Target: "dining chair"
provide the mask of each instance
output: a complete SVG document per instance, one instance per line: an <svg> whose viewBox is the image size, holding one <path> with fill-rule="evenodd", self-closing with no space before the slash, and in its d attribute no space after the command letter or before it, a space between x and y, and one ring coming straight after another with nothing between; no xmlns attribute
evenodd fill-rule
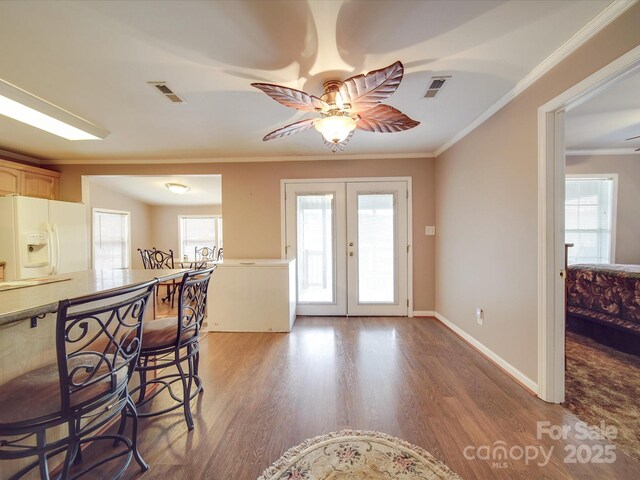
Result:
<svg viewBox="0 0 640 480"><path fill-rule="evenodd" d="M216 253L216 247L210 248L206 246L201 248L195 247L195 257L194 257L196 261L214 261Z"/></svg>
<svg viewBox="0 0 640 480"><path fill-rule="evenodd" d="M170 249L166 252L153 247L149 256L150 269L174 269L175 267L173 250ZM169 281L162 282L158 284L158 289L162 286L166 286L166 296L161 298L161 302L169 301L172 309L175 304L175 296L178 286L178 282L175 280L167 280ZM159 295L157 290L156 292L156 297Z"/></svg>
<svg viewBox="0 0 640 480"><path fill-rule="evenodd" d="M137 250L140 254L144 269L148 269L152 268L151 265L151 260L150 258L153 251L154 250L146 249L142 249L138 248Z"/></svg>

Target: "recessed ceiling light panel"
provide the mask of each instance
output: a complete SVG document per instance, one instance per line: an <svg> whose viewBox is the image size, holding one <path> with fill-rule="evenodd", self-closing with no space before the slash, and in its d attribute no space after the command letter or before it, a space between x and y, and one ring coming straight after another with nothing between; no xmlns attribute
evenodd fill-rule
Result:
<svg viewBox="0 0 640 480"><path fill-rule="evenodd" d="M0 79L0 114L69 140L97 140L102 139L109 135L109 132L79 117L17 87Z"/></svg>

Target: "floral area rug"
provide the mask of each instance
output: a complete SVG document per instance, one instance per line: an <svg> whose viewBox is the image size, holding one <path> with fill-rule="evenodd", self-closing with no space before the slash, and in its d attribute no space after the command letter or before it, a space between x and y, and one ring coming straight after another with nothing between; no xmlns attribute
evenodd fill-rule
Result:
<svg viewBox="0 0 640 480"><path fill-rule="evenodd" d="M450 480L461 480L460 477L426 451L397 438L378 432L345 430L310 439L289 450L257 479L260 480L433 480L437 479Z"/></svg>

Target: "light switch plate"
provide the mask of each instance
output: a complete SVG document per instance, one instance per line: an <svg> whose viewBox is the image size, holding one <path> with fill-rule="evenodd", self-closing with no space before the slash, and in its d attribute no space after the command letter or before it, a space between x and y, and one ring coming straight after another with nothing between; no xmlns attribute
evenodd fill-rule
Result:
<svg viewBox="0 0 640 480"><path fill-rule="evenodd" d="M430 236L434 236L436 227L434 226L426 226L425 229L425 235Z"/></svg>

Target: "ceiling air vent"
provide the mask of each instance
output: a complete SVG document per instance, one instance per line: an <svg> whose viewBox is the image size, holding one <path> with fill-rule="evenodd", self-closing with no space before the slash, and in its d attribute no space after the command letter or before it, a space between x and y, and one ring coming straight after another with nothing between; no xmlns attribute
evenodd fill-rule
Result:
<svg viewBox="0 0 640 480"><path fill-rule="evenodd" d="M443 87L445 83L452 77L450 76L433 76L431 83L424 97L425 98L434 98Z"/></svg>
<svg viewBox="0 0 640 480"><path fill-rule="evenodd" d="M164 96L174 103L184 103L184 100L181 98L167 86L166 82L147 82L152 86Z"/></svg>

